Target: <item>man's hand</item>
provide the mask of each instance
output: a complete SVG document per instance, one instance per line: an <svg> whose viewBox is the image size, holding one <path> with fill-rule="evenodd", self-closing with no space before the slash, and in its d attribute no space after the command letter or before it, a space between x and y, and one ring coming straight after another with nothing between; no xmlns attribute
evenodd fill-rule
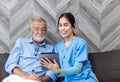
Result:
<svg viewBox="0 0 120 82"><path fill-rule="evenodd" d="M11 71L15 74L18 75L23 78L25 79L38 81L39 82L50 82L51 79L49 75L48 77L47 75L41 78L40 79L40 75L34 73L30 74L27 73L21 70L20 68L16 67Z"/></svg>
<svg viewBox="0 0 120 82"><path fill-rule="evenodd" d="M39 76L38 74L33 73L31 74L27 74L22 77L29 80L34 80L42 82L42 80Z"/></svg>
<svg viewBox="0 0 120 82"><path fill-rule="evenodd" d="M13 73L25 79L31 80L35 80L41 82L42 82L42 80L39 76L39 75L34 73L30 74L27 73L21 70L20 68L16 67L12 70Z"/></svg>

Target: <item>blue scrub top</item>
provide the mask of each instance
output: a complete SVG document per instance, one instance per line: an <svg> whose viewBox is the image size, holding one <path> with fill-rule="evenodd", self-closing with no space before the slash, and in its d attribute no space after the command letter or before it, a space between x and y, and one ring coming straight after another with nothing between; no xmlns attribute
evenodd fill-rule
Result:
<svg viewBox="0 0 120 82"><path fill-rule="evenodd" d="M86 41L84 39L77 37L73 39L72 39L68 47L66 48L64 41L65 40L63 40L57 44L54 48L54 51L58 53L59 53L60 63L61 69L65 69L67 68L74 67L72 66L76 63L74 62L82 62L83 64L83 65L82 69L80 73L75 75L64 76L65 78L63 82L98 82L96 77L94 73L92 71L90 63L88 59L88 47Z"/></svg>

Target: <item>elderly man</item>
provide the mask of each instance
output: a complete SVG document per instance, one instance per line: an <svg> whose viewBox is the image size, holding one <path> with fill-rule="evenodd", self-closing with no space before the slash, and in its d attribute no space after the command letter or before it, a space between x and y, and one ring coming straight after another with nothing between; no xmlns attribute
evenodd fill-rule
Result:
<svg viewBox="0 0 120 82"><path fill-rule="evenodd" d="M33 17L30 22L30 27L29 31L32 37L30 38L21 38L17 40L15 45L12 51L11 52L9 57L6 63L5 68L6 72L7 72L11 75L9 76L2 81L5 82L20 82L18 81L23 82L55 82L56 78L56 76L53 71L49 70L48 71L42 70L40 63L39 57L39 53L44 52L52 52L53 46L45 43L44 41L45 37L45 34L47 29L46 25L46 21L42 18L38 17Z"/></svg>

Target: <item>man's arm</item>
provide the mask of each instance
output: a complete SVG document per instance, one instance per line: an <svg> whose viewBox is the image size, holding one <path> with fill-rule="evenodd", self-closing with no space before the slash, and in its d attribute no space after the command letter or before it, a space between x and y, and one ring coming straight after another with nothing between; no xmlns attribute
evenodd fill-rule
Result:
<svg viewBox="0 0 120 82"><path fill-rule="evenodd" d="M12 72L14 72L12 73L20 76L26 79L27 79L27 76L28 74L20 69L21 68L16 67L14 68L13 68Z"/></svg>
<svg viewBox="0 0 120 82"><path fill-rule="evenodd" d="M43 80L39 77L39 75L34 73L30 74L27 73L21 70L20 68L16 67L12 70L13 74L15 74L25 79L34 80L39 81Z"/></svg>
<svg viewBox="0 0 120 82"><path fill-rule="evenodd" d="M34 74L29 74L21 70L20 68L16 67L12 70L13 74L15 74L19 76L24 78L25 79L35 80L43 82L50 82L51 78L48 76L47 75L41 78L40 78L38 74L32 73Z"/></svg>
<svg viewBox="0 0 120 82"><path fill-rule="evenodd" d="M42 79L41 77L42 81L43 82L50 82L51 78L50 77L46 75L46 77L45 75Z"/></svg>

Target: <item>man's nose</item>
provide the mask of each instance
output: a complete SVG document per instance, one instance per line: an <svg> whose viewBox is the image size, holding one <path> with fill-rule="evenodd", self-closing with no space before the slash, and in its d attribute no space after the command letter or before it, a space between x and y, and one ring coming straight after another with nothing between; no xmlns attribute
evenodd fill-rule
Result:
<svg viewBox="0 0 120 82"><path fill-rule="evenodd" d="M42 34L44 34L44 31L40 29L37 31L37 33Z"/></svg>

